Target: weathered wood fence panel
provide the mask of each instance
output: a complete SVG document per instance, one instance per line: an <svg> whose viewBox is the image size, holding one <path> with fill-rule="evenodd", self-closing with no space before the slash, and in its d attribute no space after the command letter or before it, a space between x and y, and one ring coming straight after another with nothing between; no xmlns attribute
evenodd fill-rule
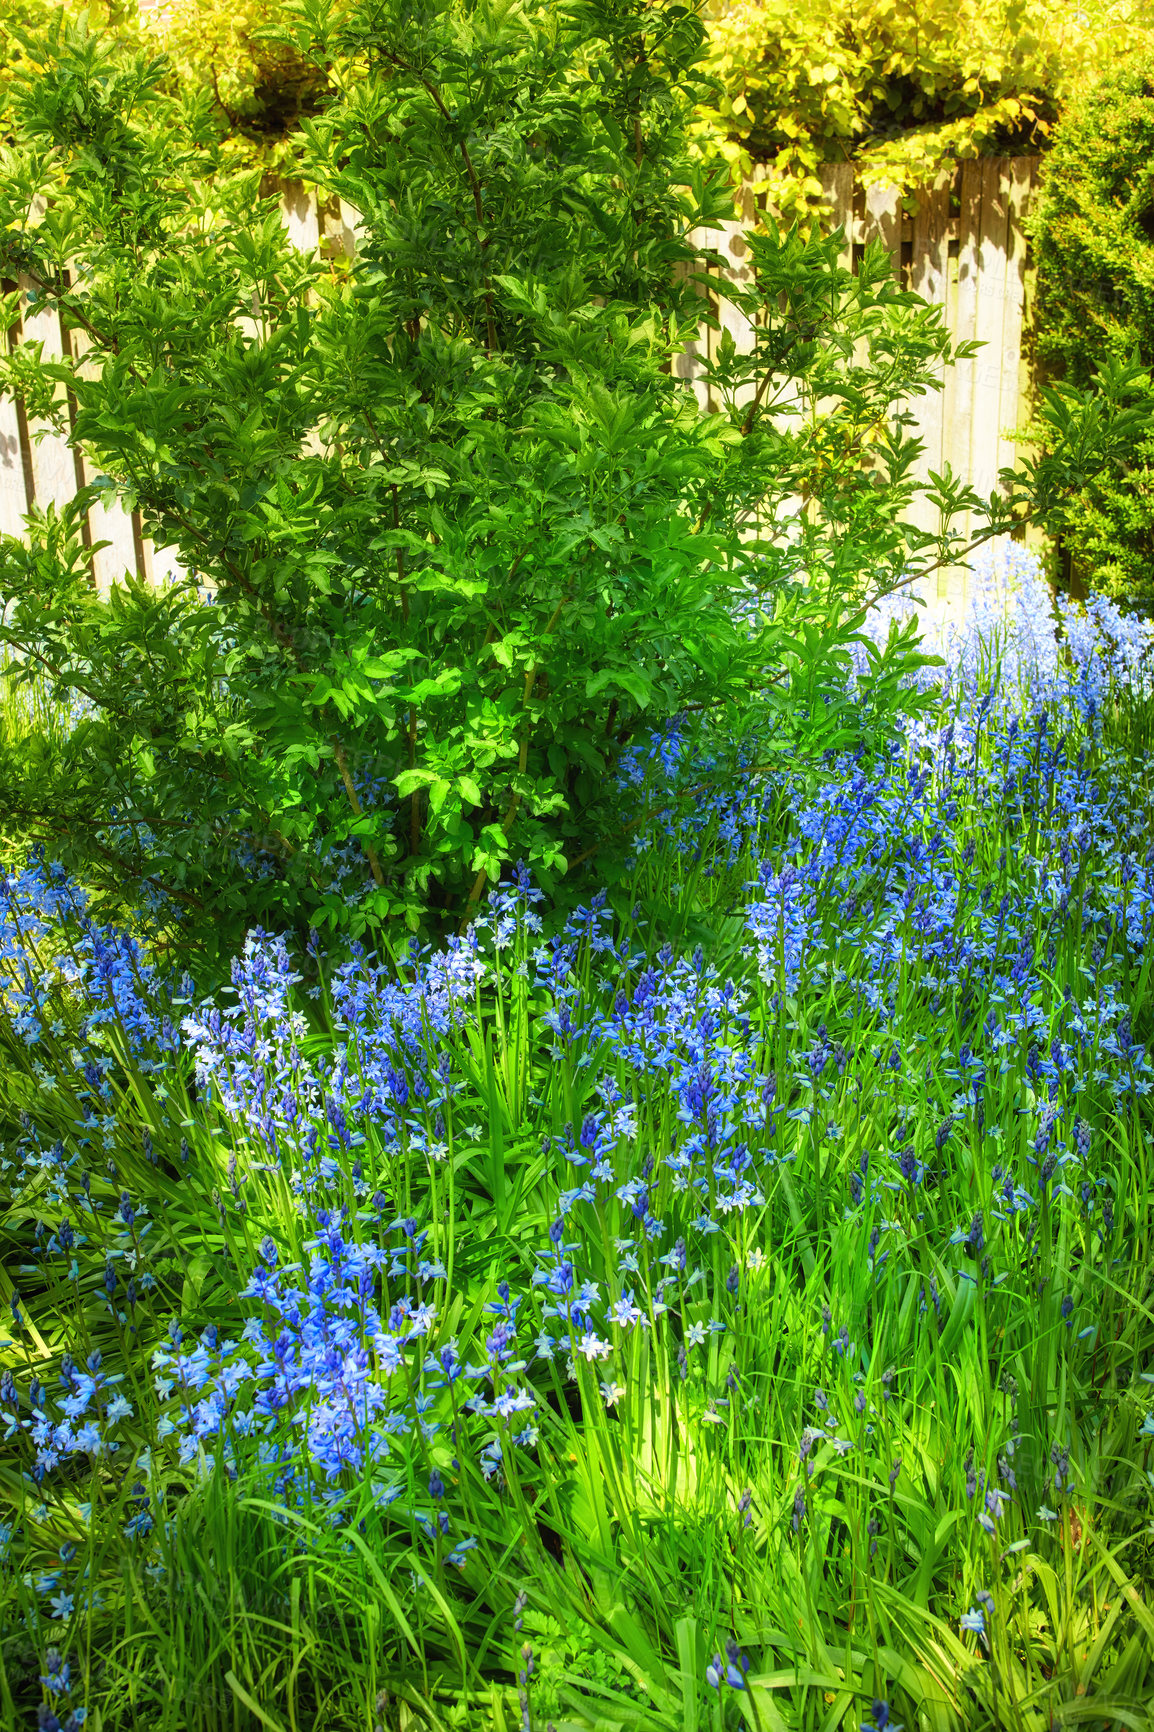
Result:
<svg viewBox="0 0 1154 1732"><path fill-rule="evenodd" d="M821 174L836 225L846 230L841 260L852 269L869 239L880 238L900 282L943 308L952 336L984 343L977 357L947 372L943 390L914 400L908 405L925 448L919 471L925 477L946 463L983 493L994 488L998 468L1013 461L1012 433L1024 418L1022 344L1027 245L1023 221L1035 179L1037 159L992 157L964 163L918 194L915 215L904 214L898 192L890 186L860 187L850 163L826 165ZM0 401L0 531L18 535L27 509L69 499L88 476L82 461L58 434L29 423L13 404ZM177 569L171 550L156 549L142 537L139 516L99 504L89 514L89 538L113 544L94 558L94 575L102 591L127 571L157 582ZM290 183L279 184L283 222L294 245L305 251L354 251L358 222L356 211ZM746 231L758 219L752 188L760 175L755 167L744 201L744 219L701 234L726 259L726 274L740 281L748 279ZM78 336L66 337L54 310L30 305L8 342L43 341L46 353L60 356L71 341L80 360L84 347ZM703 326L675 364L675 374L691 384L702 407L714 407L701 366L715 351L720 333ZM748 322L725 302L718 303L718 316L741 350L748 351L754 337ZM939 581L940 598L961 600L965 577L952 573ZM924 528L936 528L935 513L924 502L915 519Z"/></svg>
<svg viewBox="0 0 1154 1732"><path fill-rule="evenodd" d="M852 164L829 164L822 169L822 182L833 213L831 224L846 231L840 262L853 269L868 241L881 240L899 282L943 308L948 329L956 341L975 340L985 345L976 356L944 372L943 389L912 400L907 405L925 449L916 472L923 481L946 465L985 496L995 489L999 469L1014 462L1013 432L1026 420L1026 378L1023 363L1023 323L1027 246L1024 221L1037 172L1038 158L989 157L960 164L917 193L915 214L905 214L894 187L857 185ZM726 259L726 276L741 283L749 278L744 230L757 219L752 188L765 172L755 165L746 188L745 221L702 233L701 239ZM702 405L717 407L703 381L701 364L713 358L721 334L704 326L676 365L678 375L692 382ZM938 598L955 604L965 599L965 572L955 571L939 575ZM748 323L722 305L716 310L741 351L749 348ZM939 514L923 499L911 514L916 525L936 531Z"/></svg>

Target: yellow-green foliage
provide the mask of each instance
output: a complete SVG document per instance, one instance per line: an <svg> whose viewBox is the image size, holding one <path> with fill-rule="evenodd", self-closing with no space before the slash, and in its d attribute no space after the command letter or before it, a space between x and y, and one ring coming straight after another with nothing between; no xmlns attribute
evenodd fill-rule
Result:
<svg viewBox="0 0 1154 1732"><path fill-rule="evenodd" d="M283 0L170 0L164 5L137 5L134 0L75 0L64 6L57 0L0 0L0 124L6 108L9 82L23 68L24 56L17 31L40 36L46 24L63 11L74 16L86 10L92 29L110 32L126 50L161 51L169 60L168 90L208 98L215 115L215 131L225 153L235 166L257 165L291 172L298 154L292 139L301 119L315 113L329 83L325 73L286 43L272 40L289 25L293 8Z"/></svg>
<svg viewBox="0 0 1154 1732"><path fill-rule="evenodd" d="M823 162L855 159L865 181L893 181L908 189L928 181L944 161L997 149L1041 149L1066 99L1111 62L1152 36L1149 0L1088 0L1078 8L1063 0L805 0L712 0L707 9L710 43L709 69L722 87L715 108L703 113L697 137L704 152L724 154L736 182L757 162L770 165L762 186L772 206L788 214L820 209L823 194L817 170Z"/></svg>
<svg viewBox="0 0 1154 1732"><path fill-rule="evenodd" d="M62 9L58 0L0 0L0 124L5 124L8 111L8 94L12 77L19 74L26 64L26 57L17 32L26 32L40 38L45 28ZM92 28L107 28L110 23L121 24L124 8L115 4L110 6L98 0L87 7Z"/></svg>
<svg viewBox="0 0 1154 1732"><path fill-rule="evenodd" d="M820 164L853 157L866 180L892 180L908 189L930 180L943 161L996 149L1042 149L1066 101L1134 48L1154 43L1154 8L1143 0L905 0L701 0L710 35L706 69L719 81L716 103L700 110L696 145L706 158L724 157L736 183L757 163L770 165L762 185L773 207L788 215L821 209ZM173 87L206 94L214 106L224 149L236 159L290 172L296 158L292 136L300 119L315 112L325 94L327 75L274 35L291 21L295 0L174 0L138 8L134 0L96 0L87 7L93 25L110 25L126 45L159 47L171 58ZM0 104L7 70L20 58L9 25L32 26L59 8L58 0L0 0Z"/></svg>
<svg viewBox="0 0 1154 1732"><path fill-rule="evenodd" d="M182 84L211 92L231 150L238 158L262 162L266 167L290 169L296 152L290 141L300 122L317 112L328 85L327 75L285 42L272 39L290 23L291 7L278 0L171 0L142 15L143 27L171 59L174 77Z"/></svg>

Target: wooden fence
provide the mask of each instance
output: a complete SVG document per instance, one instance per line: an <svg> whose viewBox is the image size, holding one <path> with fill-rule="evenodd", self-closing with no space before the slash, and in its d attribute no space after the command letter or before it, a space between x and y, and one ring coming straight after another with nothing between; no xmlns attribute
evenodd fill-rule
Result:
<svg viewBox="0 0 1154 1732"><path fill-rule="evenodd" d="M977 357L948 371L943 389L909 404L926 449L919 469L924 476L948 462L957 474L988 495L1000 467L1013 461L1012 433L1022 420L1028 380L1023 355L1027 250L1023 221L1034 182L1037 158L987 157L962 164L918 195L916 216L903 215L900 196L892 186L861 187L850 164L826 166L822 176L836 224L846 228L844 262L853 267L870 238L882 239L901 283L943 307L952 336L984 343ZM87 477L83 460L62 438L28 423L22 409L0 400L0 531L19 535L28 506L65 501ZM96 580L103 590L126 570L156 580L175 568L171 550L154 548L141 534L139 519L115 508L95 507L89 518L90 539L112 544L94 557ZM323 203L298 184L280 184L282 218L294 245L304 251L355 250L356 212L334 201ZM740 282L747 272L745 230L757 219L752 195L757 171L746 189L744 218L702 236L729 261L729 273ZM78 337L63 333L55 311L30 308L8 341L42 340L46 353L60 355ZM699 343L690 345L677 364L678 375L691 383L703 405L710 403L700 364L719 336L703 325ZM750 326L732 307L720 302L719 317L741 349L751 343ZM964 596L964 577L950 573L939 581L939 596L953 604ZM926 507L916 519L923 527L936 527Z"/></svg>
<svg viewBox="0 0 1154 1732"><path fill-rule="evenodd" d="M1016 460L1013 434L1026 418L1030 380L1023 342L1026 320L1027 245L1024 224L1039 158L989 157L961 163L918 194L916 216L903 215L901 197L893 186L861 187L850 164L825 165L821 177L833 214L831 226L845 228L844 265L854 269L868 241L880 239L901 284L944 308L947 327L955 341L976 340L983 345L976 357L945 371L942 390L909 401L915 432L926 448L915 472L923 480L949 463L954 472L986 496L996 487L998 471ZM721 299L715 305L722 329L701 328L699 344L690 345L678 364L678 375L692 382L703 407L717 408L702 377L701 359L711 357L723 331L729 330L740 352L753 345L749 323ZM764 172L756 168L746 185L743 219L703 233L701 239L730 261L726 274L741 283L748 275L746 231L757 219L752 188ZM965 573L941 573L937 595L952 605L965 599ZM920 528L938 529L938 514L921 499L911 515Z"/></svg>

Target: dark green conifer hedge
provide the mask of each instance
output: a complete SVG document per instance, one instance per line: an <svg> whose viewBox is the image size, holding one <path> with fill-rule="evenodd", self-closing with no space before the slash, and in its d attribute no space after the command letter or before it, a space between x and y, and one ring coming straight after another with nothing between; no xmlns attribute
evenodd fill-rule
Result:
<svg viewBox="0 0 1154 1732"><path fill-rule="evenodd" d="M1135 404L1154 402L1154 213L1154 57L1144 57L1121 66L1069 109L1056 135L1046 166L1043 193L1031 225L1039 270L1035 334L1038 360L1049 375L1082 387L1092 384L1105 364L1138 355L1147 377L1134 383ZM1103 472L1072 493L1063 513L1062 538L1075 576L1094 589L1119 597L1154 598L1154 432L1136 439L1131 460L1120 472Z"/></svg>

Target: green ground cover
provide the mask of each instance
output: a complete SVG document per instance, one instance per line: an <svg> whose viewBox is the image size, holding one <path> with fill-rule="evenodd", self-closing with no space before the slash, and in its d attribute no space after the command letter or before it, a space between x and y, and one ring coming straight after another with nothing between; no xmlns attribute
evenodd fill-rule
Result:
<svg viewBox="0 0 1154 1732"><path fill-rule="evenodd" d="M947 643L934 707L882 754L830 754L821 769L710 783L709 735L684 720L637 744L622 772L644 816L628 876L554 915L517 873L463 938L393 957L356 951L342 962L255 931L215 995L164 974L141 944L87 916L81 887L35 861L5 879L2 1108L7 1341L3 1349L3 1702L13 1722L129 1728L418 1726L720 1728L1148 1726L1154 1669L1149 1466L1154 1331L1151 1288L1149 632L1107 604L1067 612L1059 644L1033 560L1010 546L974 630Z"/></svg>

